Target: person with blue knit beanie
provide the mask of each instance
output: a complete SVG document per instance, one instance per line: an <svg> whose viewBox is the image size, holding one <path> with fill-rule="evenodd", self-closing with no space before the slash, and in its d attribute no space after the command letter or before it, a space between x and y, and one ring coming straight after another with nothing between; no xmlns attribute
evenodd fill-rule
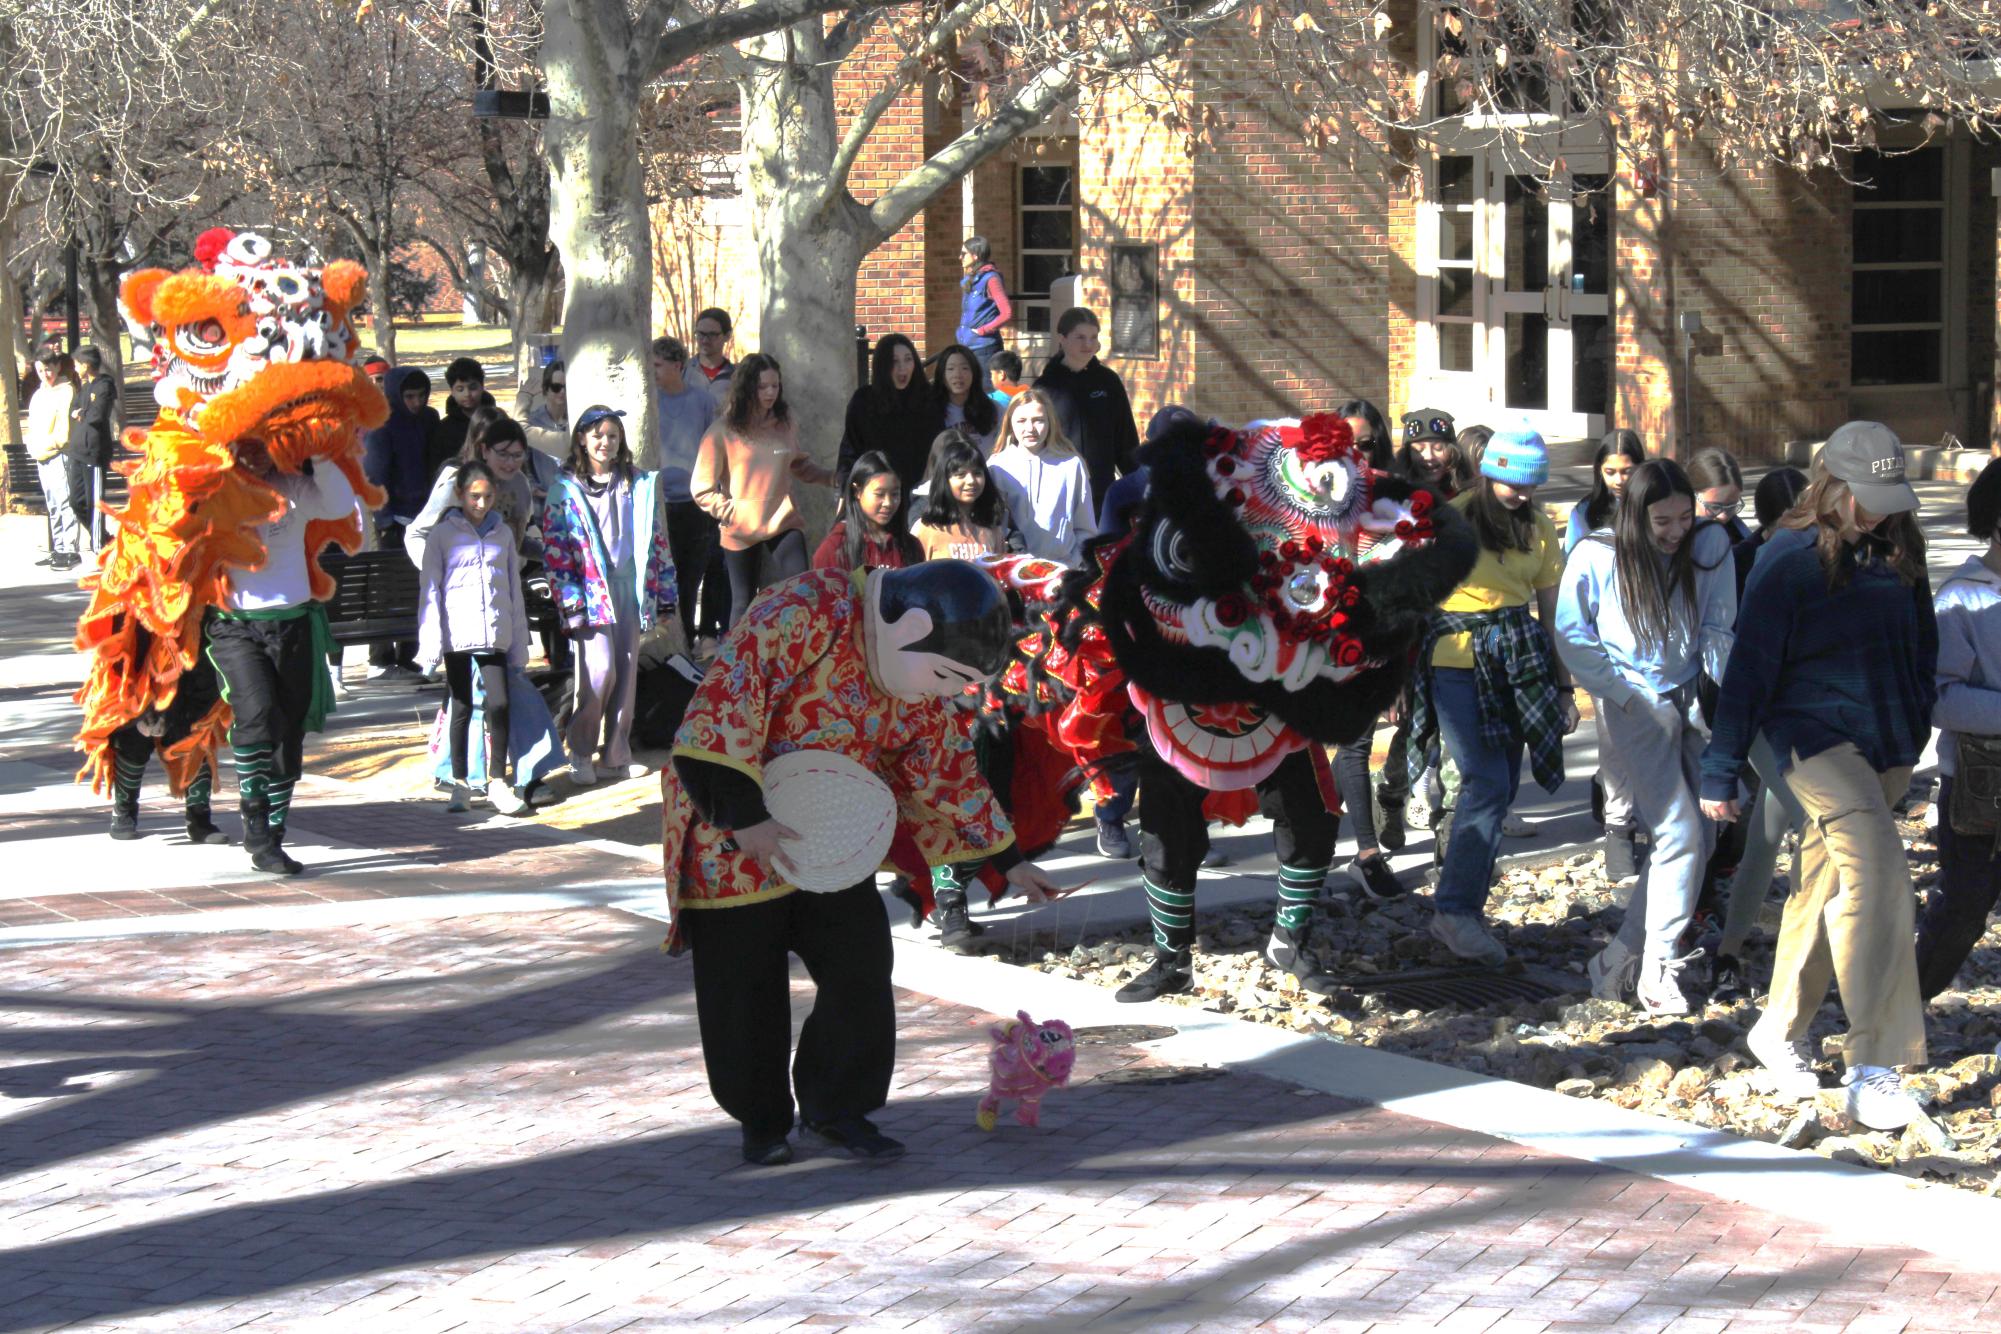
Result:
<svg viewBox="0 0 2001 1334"><path fill-rule="evenodd" d="M1479 539L1480 555L1467 579L1432 614L1411 688L1412 768L1420 767L1434 729L1460 770L1462 787L1438 874L1430 933L1456 957L1495 966L1506 961L1507 949L1485 927L1484 911L1503 823L1516 794L1525 749L1539 784L1553 794L1563 782L1562 738L1575 728L1578 718L1568 671L1556 656L1550 632L1564 560L1563 544L1554 524L1534 501L1535 489L1548 478L1548 450L1540 434L1523 427L1495 432L1481 456L1479 482L1449 502L1464 513Z"/></svg>

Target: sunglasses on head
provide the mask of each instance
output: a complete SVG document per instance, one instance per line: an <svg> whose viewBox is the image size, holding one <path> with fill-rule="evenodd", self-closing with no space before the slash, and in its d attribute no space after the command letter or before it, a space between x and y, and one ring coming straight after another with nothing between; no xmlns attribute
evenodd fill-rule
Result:
<svg viewBox="0 0 2001 1334"><path fill-rule="evenodd" d="M1413 441L1426 434L1442 438L1449 438L1453 433L1453 420L1446 417L1434 417L1429 419L1409 418L1404 421L1404 432L1407 441Z"/></svg>

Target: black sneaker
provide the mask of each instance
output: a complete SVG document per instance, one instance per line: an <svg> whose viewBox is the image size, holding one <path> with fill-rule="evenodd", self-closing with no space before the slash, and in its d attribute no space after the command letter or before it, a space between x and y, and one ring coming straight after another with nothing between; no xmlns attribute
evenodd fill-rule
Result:
<svg viewBox="0 0 2001 1334"><path fill-rule="evenodd" d="M844 1150L854 1157L875 1161L883 1161L901 1157L907 1149L903 1143L882 1134L873 1124L863 1117L852 1117L821 1123L805 1123L806 1130L826 1146Z"/></svg>
<svg viewBox="0 0 2001 1334"><path fill-rule="evenodd" d="M223 845L230 841L228 836L214 824L207 810L198 808L188 811L186 822L186 834L191 845Z"/></svg>
<svg viewBox="0 0 2001 1334"><path fill-rule="evenodd" d="M1406 845L1407 833L1404 821L1404 809L1402 803L1388 803L1378 801L1376 838L1381 850L1393 852L1402 850Z"/></svg>
<svg viewBox="0 0 2001 1334"><path fill-rule="evenodd" d="M1408 892L1398 880L1385 857L1379 855L1368 858L1358 857L1351 859L1347 869L1348 876L1356 882L1370 899L1380 902L1399 897Z"/></svg>
<svg viewBox="0 0 2001 1334"><path fill-rule="evenodd" d="M1727 1004L1749 999L1752 993L1748 970L1741 956L1719 952L1713 956L1709 997L1712 1002Z"/></svg>
<svg viewBox="0 0 2001 1334"><path fill-rule="evenodd" d="M958 953L985 934L985 927L971 921L968 908L963 896L949 897L938 900L936 911L936 919L940 934L940 945Z"/></svg>
<svg viewBox="0 0 2001 1334"><path fill-rule="evenodd" d="M1153 961L1147 969L1120 988L1114 998L1123 1004L1149 1001L1161 995L1185 993L1192 990L1192 962L1189 948L1163 949L1156 947Z"/></svg>
<svg viewBox="0 0 2001 1334"><path fill-rule="evenodd" d="M742 1155L745 1162L757 1166L774 1166L788 1164L794 1160L794 1150L788 1139L782 1135L774 1140L753 1140L747 1133L743 1139Z"/></svg>
<svg viewBox="0 0 2001 1334"><path fill-rule="evenodd" d="M254 869L268 873L290 876L301 874L305 867L285 852L280 841L274 838L265 846L251 852L251 861Z"/></svg>
<svg viewBox="0 0 2001 1334"><path fill-rule="evenodd" d="M138 812L136 805L130 808L114 805L109 833L109 837L117 841L129 841L139 837Z"/></svg>

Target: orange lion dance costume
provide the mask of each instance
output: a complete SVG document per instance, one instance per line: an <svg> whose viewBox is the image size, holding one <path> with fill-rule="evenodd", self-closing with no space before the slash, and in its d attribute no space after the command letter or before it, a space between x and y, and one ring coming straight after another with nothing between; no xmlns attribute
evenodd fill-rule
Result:
<svg viewBox="0 0 2001 1334"><path fill-rule="evenodd" d="M360 432L382 424L388 412L383 396L352 362L359 348L351 318L365 291L365 271L350 261L336 261L317 271L275 257L263 236L214 228L197 239L195 269L134 271L120 285L120 305L127 318L152 330L158 418L151 428L126 434L141 459L124 466L130 492L99 570L84 580L92 601L80 620L75 644L92 657L85 683L75 697L85 712L77 743L85 761L78 777L100 794L111 790L116 769L114 737L135 726L156 735L170 790L178 795L213 769L232 717L220 697L191 719L170 714L185 680L204 672L204 625L210 611L225 605L233 569L259 570L269 559L259 532L288 510L280 491L239 466L237 445L261 441L279 473L299 474L309 463L338 468L364 505L379 505L384 497L362 475ZM337 520L315 519L303 526L312 597L330 599L335 585L317 559L329 543L354 553L363 539L359 512Z"/></svg>

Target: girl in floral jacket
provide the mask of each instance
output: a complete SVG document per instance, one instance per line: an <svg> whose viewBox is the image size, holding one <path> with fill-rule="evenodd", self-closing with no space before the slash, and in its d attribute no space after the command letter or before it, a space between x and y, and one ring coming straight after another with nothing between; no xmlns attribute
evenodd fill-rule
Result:
<svg viewBox="0 0 2001 1334"><path fill-rule="evenodd" d="M544 530L545 563L566 630L576 644L574 712L566 738L574 781L586 787L597 782L594 755L615 779L640 776L648 771L631 760L630 735L635 709L639 640L661 615L672 615L676 601L676 581L656 473L635 469L618 411L593 405L576 418L569 458L549 494Z"/></svg>

